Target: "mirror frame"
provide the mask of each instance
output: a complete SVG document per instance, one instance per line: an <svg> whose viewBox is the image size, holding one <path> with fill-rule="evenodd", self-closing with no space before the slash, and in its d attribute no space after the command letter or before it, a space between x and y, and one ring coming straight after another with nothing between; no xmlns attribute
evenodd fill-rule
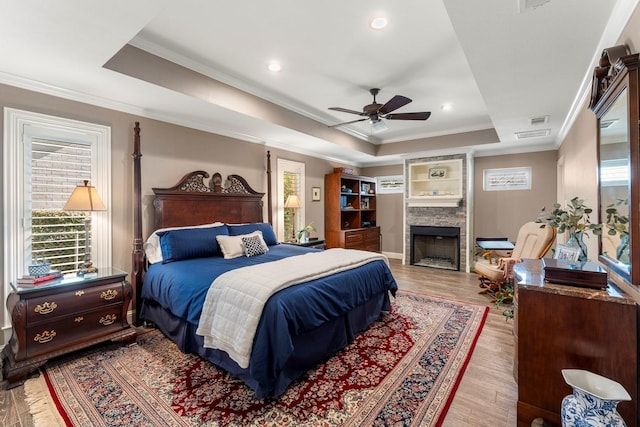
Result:
<svg viewBox="0 0 640 427"><path fill-rule="evenodd" d="M599 238L599 260L609 272L610 280L619 286L631 285L638 291L640 284L640 152L640 143L638 127L640 117L639 112L640 102L638 88L639 84L638 77L638 54L628 55L611 58L611 52L604 50L600 66L595 68L592 89L592 97L590 107L597 116L597 143L599 224L604 224L606 206L602 206L601 194L602 188L600 177L601 146L600 123L601 118L605 116L623 90L627 89L627 122L629 142L629 165L630 169L629 192L629 228L630 262L628 266L612 258L602 255L602 237ZM615 46L616 52L621 53L620 46Z"/></svg>

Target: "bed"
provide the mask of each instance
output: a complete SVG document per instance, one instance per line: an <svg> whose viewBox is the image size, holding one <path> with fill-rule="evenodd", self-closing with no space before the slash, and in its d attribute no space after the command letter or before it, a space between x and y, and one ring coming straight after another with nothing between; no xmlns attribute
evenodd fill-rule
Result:
<svg viewBox="0 0 640 427"><path fill-rule="evenodd" d="M209 174L203 171L189 172L172 188L154 188L155 231L144 242L142 236L142 207L140 183L140 127L136 122L134 137L134 225L132 282L136 291L136 325L149 322L157 327L184 352L197 354L241 379L262 399L281 395L294 380L347 345L385 311L389 311L397 286L384 257L379 254L340 249L325 251L278 243L271 227L271 207L269 202L269 222L263 222L263 193L256 192L240 175L229 175L225 182L217 172L206 184ZM242 301L238 294L264 282L278 282L270 293L266 293L264 306L254 312L254 306L222 311L223 315L230 312L244 322L248 316L239 313L260 313L244 335L219 335L214 325L234 323L226 318L210 319L210 306L230 306L220 293L235 295L235 301ZM235 350L236 341L249 343L249 349ZM270 156L267 152L267 176L270 183ZM204 334L212 337L204 338L201 333L208 328L215 330ZM271 200L271 187L269 183L267 198ZM263 273L264 268L278 274ZM223 288L225 280L230 281L227 288ZM223 346L228 340L230 348Z"/></svg>

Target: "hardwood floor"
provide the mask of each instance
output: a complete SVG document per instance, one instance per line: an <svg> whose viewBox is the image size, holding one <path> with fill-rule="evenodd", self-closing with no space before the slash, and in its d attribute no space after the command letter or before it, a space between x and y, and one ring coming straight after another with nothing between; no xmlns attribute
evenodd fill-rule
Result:
<svg viewBox="0 0 640 427"><path fill-rule="evenodd" d="M516 413L517 387L512 375L513 365L514 343L512 332L512 321L506 321L502 314L503 309L494 308L487 297L479 294L477 275L415 266L402 265L399 260L390 260L391 268L400 288L458 300L488 305L490 310L484 327L464 376L460 384L443 425L451 427L469 426L478 427L512 427L516 425ZM0 390L0 425L10 427L24 427L33 426L33 422L24 399L24 387L18 387L11 390Z"/></svg>

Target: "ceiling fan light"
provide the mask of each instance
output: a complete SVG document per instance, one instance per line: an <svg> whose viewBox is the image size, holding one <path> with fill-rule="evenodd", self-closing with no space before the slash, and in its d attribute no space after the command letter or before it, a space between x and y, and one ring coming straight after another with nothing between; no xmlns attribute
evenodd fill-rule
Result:
<svg viewBox="0 0 640 427"><path fill-rule="evenodd" d="M388 23L388 21L386 17L381 16L379 17L375 17L371 20L370 25L372 29L378 30L382 29L386 27Z"/></svg>
<svg viewBox="0 0 640 427"><path fill-rule="evenodd" d="M373 121L371 123L372 127L372 131L375 133L379 133L384 131L388 129L386 125L382 120L378 119L379 120Z"/></svg>

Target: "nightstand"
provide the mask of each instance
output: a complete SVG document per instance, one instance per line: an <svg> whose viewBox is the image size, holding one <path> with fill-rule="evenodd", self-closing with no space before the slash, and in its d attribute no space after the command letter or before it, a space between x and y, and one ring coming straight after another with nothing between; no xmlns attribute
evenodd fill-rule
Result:
<svg viewBox="0 0 640 427"><path fill-rule="evenodd" d="M12 335L9 344L5 346L2 355L4 360L3 373L9 389L23 383L29 373L37 369L52 358L88 347L109 340L129 343L135 341L136 332L127 321L127 311L132 298L132 287L126 280L127 273L113 268L101 268L95 276L91 277L66 276L46 284L30 288L22 288L11 285L14 289L7 298L7 309L11 315Z"/></svg>
<svg viewBox="0 0 640 427"><path fill-rule="evenodd" d="M287 244L295 245L297 246L314 248L323 250L327 248L325 241L326 240L312 240L303 243L299 242L284 242Z"/></svg>

